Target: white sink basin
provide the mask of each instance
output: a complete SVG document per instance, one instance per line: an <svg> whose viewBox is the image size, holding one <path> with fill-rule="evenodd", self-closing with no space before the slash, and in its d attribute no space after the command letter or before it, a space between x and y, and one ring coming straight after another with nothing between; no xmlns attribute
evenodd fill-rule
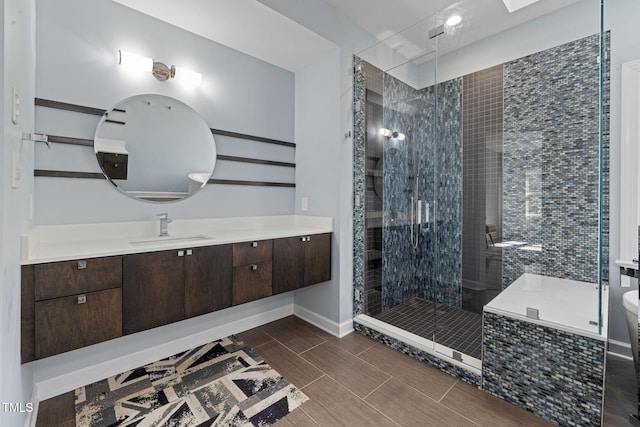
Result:
<svg viewBox="0 0 640 427"><path fill-rule="evenodd" d="M152 245L171 244L182 243L186 244L198 242L205 240L213 240L214 238L210 236L204 235L190 235L186 236L183 235L179 236L160 236L153 238L128 242L132 245Z"/></svg>

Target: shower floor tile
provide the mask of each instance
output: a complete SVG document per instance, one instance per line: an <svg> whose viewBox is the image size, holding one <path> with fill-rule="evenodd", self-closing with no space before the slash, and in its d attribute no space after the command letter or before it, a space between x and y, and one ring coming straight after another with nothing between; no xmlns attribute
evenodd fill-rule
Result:
<svg viewBox="0 0 640 427"><path fill-rule="evenodd" d="M413 298L385 312L374 317L379 320L440 344L477 359L481 359L482 337L482 315L457 308L444 305L420 298Z"/></svg>

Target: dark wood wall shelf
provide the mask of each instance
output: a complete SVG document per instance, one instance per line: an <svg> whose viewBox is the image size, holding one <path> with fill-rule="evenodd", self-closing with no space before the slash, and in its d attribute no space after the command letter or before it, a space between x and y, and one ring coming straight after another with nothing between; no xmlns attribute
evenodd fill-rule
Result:
<svg viewBox="0 0 640 427"><path fill-rule="evenodd" d="M98 116L102 116L107 110L86 106L35 97L35 106ZM295 149L296 143L224 130L211 128L213 135L230 137L242 140L259 142L287 147ZM40 177L104 179L101 173L59 170L48 170L36 169L33 176ZM256 164L279 167L296 168L296 163L272 160L217 154L217 161L224 161ZM295 188L295 183L286 183L248 180L216 179L211 179L207 184L226 185L241 185ZM93 140L57 135L48 135L48 141L53 143L68 144L89 147L93 148Z"/></svg>

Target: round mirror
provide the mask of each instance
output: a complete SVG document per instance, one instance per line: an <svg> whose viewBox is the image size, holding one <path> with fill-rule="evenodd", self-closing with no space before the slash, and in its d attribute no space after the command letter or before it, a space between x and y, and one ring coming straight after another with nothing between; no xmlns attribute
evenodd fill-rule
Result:
<svg viewBox="0 0 640 427"><path fill-rule="evenodd" d="M163 95L138 95L123 100L105 112L97 127L94 140L94 147L98 162L106 178L123 194L136 199L154 202L170 202L184 199L194 194L206 185L214 169L216 158L215 142L209 126L192 108L177 100Z"/></svg>

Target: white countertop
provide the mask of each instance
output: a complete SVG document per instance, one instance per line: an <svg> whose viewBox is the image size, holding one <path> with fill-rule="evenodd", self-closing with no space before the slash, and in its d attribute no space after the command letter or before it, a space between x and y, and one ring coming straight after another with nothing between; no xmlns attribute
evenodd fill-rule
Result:
<svg viewBox="0 0 640 427"><path fill-rule="evenodd" d="M485 311L510 317L601 340L605 340L607 336L608 304L608 287L603 290L603 317L602 333L599 333L598 326L590 324L591 321L598 321L598 306L599 298L597 284L545 276L529 273L525 273L504 290L484 307ZM539 309L539 319L533 319L526 316L527 307Z"/></svg>
<svg viewBox="0 0 640 427"><path fill-rule="evenodd" d="M637 270L640 268L639 267L638 263L633 261L634 260L616 260L615 263L617 266L622 267L629 269Z"/></svg>
<svg viewBox="0 0 640 427"><path fill-rule="evenodd" d="M174 249L216 245L249 241L280 238L312 234L328 233L333 231L333 219L328 217L316 217L296 215L277 216L176 220L169 224L169 235L166 239L158 237L160 220L128 222L38 226L29 233L22 236L21 261L23 265L146 252Z"/></svg>

